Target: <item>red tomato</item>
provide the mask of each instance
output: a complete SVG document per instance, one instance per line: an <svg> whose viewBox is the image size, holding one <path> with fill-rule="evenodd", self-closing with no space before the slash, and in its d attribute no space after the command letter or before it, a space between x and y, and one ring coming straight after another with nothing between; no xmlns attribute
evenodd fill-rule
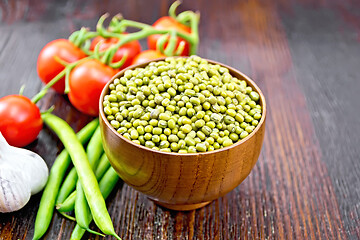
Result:
<svg viewBox="0 0 360 240"><path fill-rule="evenodd" d="M55 56L66 62L71 63L79 60L82 58L86 57L86 54L74 45L69 41L65 39L57 39L48 43L41 51L38 57L37 64L37 71L40 78L44 83L48 83L59 73L64 69L64 66L54 59ZM62 77L53 87L57 92L63 94L65 87L65 81Z"/></svg>
<svg viewBox="0 0 360 240"><path fill-rule="evenodd" d="M153 27L159 30L175 29L180 32L185 33L191 33L191 29L189 27L178 22L173 18L168 16L166 16L158 19L153 25ZM156 46L157 40L162 36L158 34L154 34L156 35L150 35L148 38L148 45L150 49L152 49L156 50ZM185 46L183 51L181 55L184 56L188 56L189 54L189 43L185 41ZM176 46L178 46L180 42L180 41L184 40L182 38L178 37L177 44ZM166 46L168 44L165 44L165 48Z"/></svg>
<svg viewBox="0 0 360 240"><path fill-rule="evenodd" d="M100 95L102 90L106 84L112 77L116 72L110 67L101 63L99 60L91 59L76 66L71 72L69 76L69 84L70 90L68 94L69 99L73 106L83 113L93 116L97 116L99 112L99 101Z"/></svg>
<svg viewBox="0 0 360 240"><path fill-rule="evenodd" d="M134 59L132 63L132 65L139 64L155 59L165 57L163 54L155 50L145 50L138 54Z"/></svg>
<svg viewBox="0 0 360 240"><path fill-rule="evenodd" d="M23 147L34 141L37 137L42 128L43 123L41 117L39 109L31 100L24 96L18 95L11 95L0 98L0 131L10 145L18 147Z"/></svg>
<svg viewBox="0 0 360 240"><path fill-rule="evenodd" d="M121 60L123 56L127 53L127 57L125 62L124 63L118 70L123 69L131 65L131 63L134 57L141 51L141 46L138 40L132 41L128 43L123 45L118 49L113 58L112 62L117 62ZM104 51L119 41L117 38L110 38L106 39L100 36L97 36L92 42L90 48L90 50L94 50L96 44L102 40L104 41L100 44L99 50L100 52Z"/></svg>

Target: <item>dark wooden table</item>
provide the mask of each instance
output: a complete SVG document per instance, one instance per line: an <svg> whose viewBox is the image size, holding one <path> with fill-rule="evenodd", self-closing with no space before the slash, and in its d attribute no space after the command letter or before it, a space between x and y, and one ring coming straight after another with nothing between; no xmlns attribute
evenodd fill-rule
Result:
<svg viewBox="0 0 360 240"><path fill-rule="evenodd" d="M263 91L269 105L265 139L259 160L248 178L229 194L196 211L182 212L171 211L157 206L143 195L122 183L109 198L108 205L117 233L124 239L360 239L360 107L358 95L360 90L360 2L355 0L258 1L186 1L178 9L183 10L199 10L201 14L199 56L222 62L238 69L253 78ZM17 93L21 85L26 84L24 95L31 97L43 87L36 73L37 56L44 45L55 38L67 38L71 32L85 26L93 28L100 15L108 11L112 16L121 11L125 18L152 24L159 17L166 14L171 1L68 1L6 0L0 2L0 97ZM9 214L0 214L0 239L32 239L35 216L41 195L37 194L21 211ZM51 105L55 105L55 114L65 119L77 131L91 119L73 108L66 97L51 92L38 103L42 110L47 109ZM26 147L42 155L50 167L62 147L56 136L45 127L37 141ZM68 239L74 226L72 222L55 213L52 223L44 239ZM97 237L85 235L92 239Z"/></svg>

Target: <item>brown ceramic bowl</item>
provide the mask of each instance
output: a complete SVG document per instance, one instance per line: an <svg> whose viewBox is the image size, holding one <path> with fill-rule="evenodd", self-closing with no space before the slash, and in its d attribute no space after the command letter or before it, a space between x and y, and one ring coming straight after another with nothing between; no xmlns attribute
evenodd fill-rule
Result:
<svg viewBox="0 0 360 240"><path fill-rule="evenodd" d="M254 131L245 138L230 146L210 152L181 154L177 153L168 153L155 150L133 143L118 133L110 124L106 118L103 109L102 103L105 95L109 93L108 86L113 80L122 76L126 69L115 75L109 83L104 88L100 97L100 123L104 148L105 152L108 157L111 164L123 181L135 189L146 195L160 205L173 210L190 210L202 207L214 200L224 195L232 190L242 182L249 174L258 159L262 145L265 130L266 108L265 99L261 91L254 82L241 72L223 64L208 59L208 63L218 64L229 69L231 74L239 79L243 79L254 89L260 94L260 104L262 107L262 117ZM128 69L132 69L146 66L148 63L138 65L129 67Z"/></svg>

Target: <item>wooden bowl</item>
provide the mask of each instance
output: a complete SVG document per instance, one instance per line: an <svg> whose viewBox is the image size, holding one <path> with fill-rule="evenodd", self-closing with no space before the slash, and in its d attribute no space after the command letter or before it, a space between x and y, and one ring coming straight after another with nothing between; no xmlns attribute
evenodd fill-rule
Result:
<svg viewBox="0 0 360 240"><path fill-rule="evenodd" d="M265 98L257 85L249 78L241 72L223 64L208 59L209 63L218 64L229 69L230 73L239 79L243 79L254 89L259 93L262 110L262 117L254 131L245 138L230 146L213 151L200 153L188 153L184 154L163 152L155 150L133 143L118 133L109 123L104 113L102 104L104 97L109 91L108 85L115 79L122 76L127 69L134 69L138 67L144 67L150 62L129 67L116 74L103 90L100 99L100 124L104 149L111 164L121 178L130 186L146 195L160 205L173 210L190 210L202 207L229 192L239 185L249 174L258 159L261 149L265 130L266 108Z"/></svg>

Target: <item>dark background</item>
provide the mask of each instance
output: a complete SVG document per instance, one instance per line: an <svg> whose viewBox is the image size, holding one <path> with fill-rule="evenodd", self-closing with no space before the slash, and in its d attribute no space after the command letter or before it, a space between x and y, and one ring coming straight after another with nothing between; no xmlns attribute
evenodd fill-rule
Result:
<svg viewBox="0 0 360 240"><path fill-rule="evenodd" d="M272 1L251 0L247 1L189 1L185 0L178 10L197 10L201 11L200 34L200 43L198 55L224 63L240 70L253 79L263 91L269 107L265 140L260 158L249 177L233 191L202 209L188 212L174 212L158 207L143 195L120 183L118 189L109 198L108 205L117 233L124 239L192 239L356 239L360 239L360 136L360 107L358 94L360 87L360 2L355 0L333 1L324 0ZM103 13L109 12L111 16L121 12L125 18L151 24L159 17L165 15L172 1L40 1L7 1L1 0L0 8L0 97L17 93L21 85L26 84L24 95L31 98L41 89L42 84L37 75L36 68L37 55L46 43L57 38L67 38L71 33L83 26L94 28L97 20ZM0 239L31 239L40 195L33 196L25 208L13 214L0 214ZM51 91L39 103L42 111L55 104L55 113L65 119L77 131L91 119L77 112L69 103L66 97ZM50 166L62 147L55 135L45 127L38 140L26 147L39 153ZM68 239L75 224L56 214L45 239ZM142 41L144 49L147 41Z"/></svg>

